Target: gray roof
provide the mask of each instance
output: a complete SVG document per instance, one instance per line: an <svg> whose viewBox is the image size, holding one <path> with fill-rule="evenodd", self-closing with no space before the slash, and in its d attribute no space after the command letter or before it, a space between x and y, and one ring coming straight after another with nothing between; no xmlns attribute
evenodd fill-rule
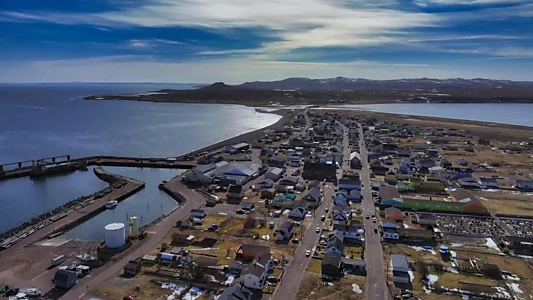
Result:
<svg viewBox="0 0 533 300"><path fill-rule="evenodd" d="M454 198L455 198L457 202L462 203L467 203L472 201L479 202L479 200L473 195L468 191L464 189L458 189L454 191L449 192L451 193L449 194Z"/></svg>
<svg viewBox="0 0 533 300"><path fill-rule="evenodd" d="M236 285L235 285L225 289L223 293L219 296L218 300L250 300L253 293L245 287Z"/></svg>
<svg viewBox="0 0 533 300"><path fill-rule="evenodd" d="M280 226L279 229L287 229L287 231L290 231L291 227L292 225L293 227L293 222L288 220L284 221Z"/></svg>
<svg viewBox="0 0 533 300"><path fill-rule="evenodd" d="M393 269L408 269L409 267L409 265L406 256L403 255L393 254L392 253L391 258Z"/></svg>
<svg viewBox="0 0 533 300"><path fill-rule="evenodd" d="M261 277L265 270L264 267L257 263L251 263L244 266L242 271L242 275L251 274L252 274L258 277Z"/></svg>
<svg viewBox="0 0 533 300"><path fill-rule="evenodd" d="M268 171L268 172L276 175L280 175L282 174L284 170L280 168L273 168Z"/></svg>
<svg viewBox="0 0 533 300"><path fill-rule="evenodd" d="M350 265L361 266L365 267L366 266L366 262L364 260L360 259L350 259L343 257L341 260L344 265Z"/></svg>
<svg viewBox="0 0 533 300"><path fill-rule="evenodd" d="M73 271L60 269L55 273L54 277L54 281L59 282L67 282L69 278L70 275L71 277L74 273L77 279L77 273Z"/></svg>
<svg viewBox="0 0 533 300"><path fill-rule="evenodd" d="M307 201L311 200L318 201L320 198L321 193L318 187L313 187L305 193L306 194L302 196L302 199L309 200Z"/></svg>
<svg viewBox="0 0 533 300"><path fill-rule="evenodd" d="M247 143L246 143L242 142L244 143L239 143L232 146L234 148L238 148L236 149L249 146L251 146Z"/></svg>
<svg viewBox="0 0 533 300"><path fill-rule="evenodd" d="M323 258L322 263L322 265L331 265L337 268L340 268L342 259L342 256L338 254L332 253L326 253Z"/></svg>
<svg viewBox="0 0 533 300"><path fill-rule="evenodd" d="M382 200L387 200L394 199L398 198L398 199L402 198L396 187L392 186L380 186L379 190L379 194Z"/></svg>

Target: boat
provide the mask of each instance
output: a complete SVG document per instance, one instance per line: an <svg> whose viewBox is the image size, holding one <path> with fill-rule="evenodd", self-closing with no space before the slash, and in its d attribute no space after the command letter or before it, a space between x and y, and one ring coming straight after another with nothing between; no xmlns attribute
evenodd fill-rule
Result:
<svg viewBox="0 0 533 300"><path fill-rule="evenodd" d="M113 209L117 206L118 202L119 201L113 200L110 201L104 206L108 209Z"/></svg>

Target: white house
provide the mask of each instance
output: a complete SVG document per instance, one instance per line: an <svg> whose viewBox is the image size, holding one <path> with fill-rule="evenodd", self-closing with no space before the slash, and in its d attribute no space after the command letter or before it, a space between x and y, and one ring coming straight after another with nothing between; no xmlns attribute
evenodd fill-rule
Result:
<svg viewBox="0 0 533 300"><path fill-rule="evenodd" d="M478 180L479 185L480 185L487 188L497 188L497 180L493 178L480 177Z"/></svg>
<svg viewBox="0 0 533 300"><path fill-rule="evenodd" d="M267 280L267 268L259 263L257 262L252 262L244 267L241 273L242 281L244 286L248 288L253 289L261 290L265 287Z"/></svg>
<svg viewBox="0 0 533 300"><path fill-rule="evenodd" d="M279 180L283 175L285 171L284 169L280 168L272 168L267 172L265 174L265 178L268 179L275 181Z"/></svg>
<svg viewBox="0 0 533 300"><path fill-rule="evenodd" d="M463 187L478 187L478 182L475 180L471 178L459 178L458 180L462 188Z"/></svg>
<svg viewBox="0 0 533 300"><path fill-rule="evenodd" d="M515 186L516 188L521 189L532 190L533 188L533 181L531 180L517 180Z"/></svg>
<svg viewBox="0 0 533 300"><path fill-rule="evenodd" d="M383 239L392 240L399 240L399 235L396 231L395 229L389 228L383 228L382 235Z"/></svg>

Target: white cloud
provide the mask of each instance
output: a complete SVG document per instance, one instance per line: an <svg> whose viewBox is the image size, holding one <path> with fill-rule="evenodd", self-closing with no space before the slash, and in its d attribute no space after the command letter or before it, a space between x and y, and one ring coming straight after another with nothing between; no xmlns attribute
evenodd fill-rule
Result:
<svg viewBox="0 0 533 300"><path fill-rule="evenodd" d="M421 6L436 5L481 5L502 4L507 4L528 3L524 0L415 0L415 3Z"/></svg>

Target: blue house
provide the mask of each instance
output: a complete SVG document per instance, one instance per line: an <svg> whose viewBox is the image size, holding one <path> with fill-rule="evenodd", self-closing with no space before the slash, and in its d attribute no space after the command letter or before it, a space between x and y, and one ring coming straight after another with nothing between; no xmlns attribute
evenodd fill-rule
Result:
<svg viewBox="0 0 533 300"><path fill-rule="evenodd" d="M403 202L403 200L400 194L395 186L380 186L379 189L379 193L381 200L382 204L387 206L400 207Z"/></svg>
<svg viewBox="0 0 533 300"><path fill-rule="evenodd" d="M398 171L403 174L407 174L409 170L407 166L406 165L402 165L398 167Z"/></svg>
<svg viewBox="0 0 533 300"><path fill-rule="evenodd" d="M338 181L338 185L339 189L343 190L347 190L349 191L354 189L361 190L361 183L359 180L347 179L341 179Z"/></svg>
<svg viewBox="0 0 533 300"><path fill-rule="evenodd" d="M361 200L361 192L355 189L354 189L350 191L344 190L342 190L341 193L345 193L348 197L347 201L348 200L352 202L360 202Z"/></svg>
<svg viewBox="0 0 533 300"><path fill-rule="evenodd" d="M342 255L344 254L344 250L343 235L341 232L335 231L328 238L327 243L327 247L325 253L325 254L330 253L332 253Z"/></svg>

